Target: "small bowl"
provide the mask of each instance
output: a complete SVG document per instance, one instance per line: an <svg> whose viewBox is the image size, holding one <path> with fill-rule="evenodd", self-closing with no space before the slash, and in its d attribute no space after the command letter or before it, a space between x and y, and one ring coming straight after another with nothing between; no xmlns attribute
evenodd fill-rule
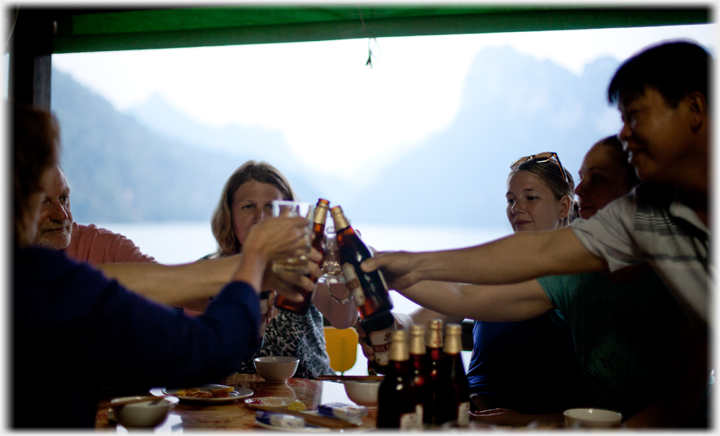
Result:
<svg viewBox="0 0 720 436"><path fill-rule="evenodd" d="M614 427L619 426L622 420L622 414L614 411L590 408L577 408L564 411L565 422L565 426L570 428L587 427L601 428Z"/></svg>
<svg viewBox="0 0 720 436"><path fill-rule="evenodd" d="M279 356L269 356L265 357L258 357L254 359L254 362L257 373L268 382L273 383L284 383L295 374L297 368L299 363L299 359L295 357Z"/></svg>
<svg viewBox="0 0 720 436"><path fill-rule="evenodd" d="M154 427L162 423L167 417L170 411L180 400L175 397L168 397L148 400L148 401L126 405L112 404L121 401L144 398L136 396L134 397L122 397L111 400L110 405L116 421L125 427Z"/></svg>
<svg viewBox="0 0 720 436"><path fill-rule="evenodd" d="M381 381L369 380L345 380L344 385L347 396L355 403L362 406L371 407L377 407L378 401L378 391Z"/></svg>

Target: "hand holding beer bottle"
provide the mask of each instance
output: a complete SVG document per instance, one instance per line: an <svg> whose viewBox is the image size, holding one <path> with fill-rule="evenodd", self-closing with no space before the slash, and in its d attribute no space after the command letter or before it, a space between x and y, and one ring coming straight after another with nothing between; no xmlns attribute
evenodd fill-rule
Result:
<svg viewBox="0 0 720 436"><path fill-rule="evenodd" d="M376 373L384 374L389 362L389 351L392 332L396 330L395 325L395 320L391 312L393 308L385 281L380 271L375 271L368 273L362 271L359 264L373 256L350 225L340 206L336 206L331 209L331 213L336 231L341 265L347 286L351 293L360 313L362 328L369 338L374 350L375 359L371 364Z"/></svg>
<svg viewBox="0 0 720 436"><path fill-rule="evenodd" d="M319 199L313 212L312 233L310 237L311 247L324 256L325 251L324 240L324 236L325 224L329 205L329 201L324 199ZM308 291L300 287L292 288L303 295L303 300L299 302L291 300L281 295L276 299L275 304L278 308L285 309L303 316L307 313L312 302L314 291ZM318 277L309 272L306 276L315 284ZM322 265L322 258L318 264Z"/></svg>

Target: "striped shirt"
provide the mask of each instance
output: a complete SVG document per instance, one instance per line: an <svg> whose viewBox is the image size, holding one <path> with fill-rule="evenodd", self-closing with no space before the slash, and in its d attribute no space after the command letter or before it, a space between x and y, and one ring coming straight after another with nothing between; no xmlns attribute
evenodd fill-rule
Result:
<svg viewBox="0 0 720 436"><path fill-rule="evenodd" d="M589 220L577 220L570 225L574 233L585 247L595 255L606 260L611 272L635 263L647 261L673 293L681 306L707 323L710 318L709 295L711 283L711 266L709 260L709 231L692 209L681 203L675 196L673 186L644 183L624 197L613 202Z"/></svg>

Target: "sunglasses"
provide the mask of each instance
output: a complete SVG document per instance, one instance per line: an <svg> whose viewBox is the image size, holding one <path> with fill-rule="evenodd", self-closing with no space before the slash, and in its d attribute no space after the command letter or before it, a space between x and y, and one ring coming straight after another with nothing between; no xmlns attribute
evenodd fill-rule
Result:
<svg viewBox="0 0 720 436"><path fill-rule="evenodd" d="M560 161L559 156L554 152L545 152L537 154L523 157L517 160L512 164L510 168L513 169L526 162L530 161L534 161L539 163L543 163L553 161L557 164L562 176L566 183L568 182L567 176Z"/></svg>

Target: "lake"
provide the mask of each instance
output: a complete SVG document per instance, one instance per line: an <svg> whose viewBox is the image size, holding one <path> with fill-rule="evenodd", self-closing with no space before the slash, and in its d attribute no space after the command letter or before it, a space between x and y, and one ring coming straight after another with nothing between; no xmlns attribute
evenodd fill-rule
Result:
<svg viewBox="0 0 720 436"><path fill-rule="evenodd" d="M102 227L130 238L146 254L152 255L158 261L165 264L178 264L192 262L216 250L216 244L211 232L209 222L167 222L138 224L116 223L97 223L98 227ZM420 251L439 250L471 246L490 241L509 234L512 229L487 229L479 230L466 228L450 227L384 225L353 223L353 227L360 233L364 242L378 251L403 250L410 251ZM396 313L410 313L420 306L396 292L390 292ZM367 374L365 360L358 347L358 360L354 368L344 373L350 375ZM470 352L463 352L463 360L467 368Z"/></svg>

